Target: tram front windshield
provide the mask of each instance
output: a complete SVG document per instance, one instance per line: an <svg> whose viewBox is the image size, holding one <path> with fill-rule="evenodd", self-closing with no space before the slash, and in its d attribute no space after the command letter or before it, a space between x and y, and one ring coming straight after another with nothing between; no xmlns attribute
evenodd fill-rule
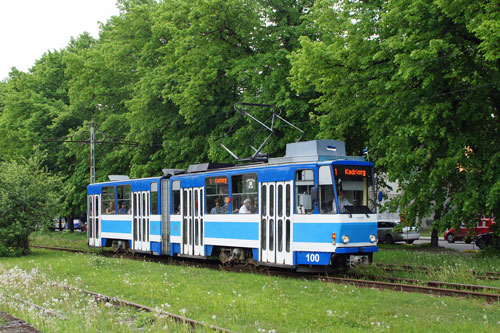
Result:
<svg viewBox="0 0 500 333"><path fill-rule="evenodd" d="M376 212L372 174L372 166L341 166L333 165L333 171L335 186L335 191L330 177L328 177L326 167L320 167L318 208L321 214L371 214ZM321 169L325 169L323 173Z"/></svg>

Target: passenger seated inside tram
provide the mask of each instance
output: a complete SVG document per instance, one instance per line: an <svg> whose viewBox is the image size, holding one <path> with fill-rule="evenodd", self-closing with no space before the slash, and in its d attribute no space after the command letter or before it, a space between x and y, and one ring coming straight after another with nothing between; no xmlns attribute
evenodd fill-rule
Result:
<svg viewBox="0 0 500 333"><path fill-rule="evenodd" d="M127 206L127 203L124 201L122 201L120 205L121 205L119 210L118 214L129 214L130 212Z"/></svg>
<svg viewBox="0 0 500 333"><path fill-rule="evenodd" d="M223 214L224 212L224 208L220 206L219 198L215 198L214 201L215 205L216 206L211 209L210 214Z"/></svg>
<svg viewBox="0 0 500 333"><path fill-rule="evenodd" d="M250 208L250 210L252 214L256 214L258 210L258 197L255 197L253 200L253 204Z"/></svg>
<svg viewBox="0 0 500 333"><path fill-rule="evenodd" d="M114 201L110 201L107 208L105 210L105 214L108 215L115 214L115 208Z"/></svg>
<svg viewBox="0 0 500 333"><path fill-rule="evenodd" d="M251 201L252 200L248 199L249 198L245 199L242 206L240 207L239 212L241 214L250 214L251 212L251 207L250 209Z"/></svg>
<svg viewBox="0 0 500 333"><path fill-rule="evenodd" d="M222 214L228 214L229 212L229 205L230 199L229 197L225 197L224 200L224 206L222 208Z"/></svg>

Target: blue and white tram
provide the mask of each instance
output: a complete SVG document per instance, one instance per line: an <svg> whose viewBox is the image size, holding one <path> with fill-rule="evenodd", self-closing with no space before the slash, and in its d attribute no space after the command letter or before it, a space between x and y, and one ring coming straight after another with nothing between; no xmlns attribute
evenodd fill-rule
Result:
<svg viewBox="0 0 500 333"><path fill-rule="evenodd" d="M88 185L88 242L91 247L120 246L139 252L161 255L205 258L216 255L222 262L243 262L300 269L340 266L350 266L371 261L373 252L377 252L377 221L373 165L362 158L345 156L344 142L333 140L316 140L288 144L285 157L269 159L267 163L230 167L212 168L210 164L193 165L186 172L178 170L165 170L162 177L104 182Z"/></svg>

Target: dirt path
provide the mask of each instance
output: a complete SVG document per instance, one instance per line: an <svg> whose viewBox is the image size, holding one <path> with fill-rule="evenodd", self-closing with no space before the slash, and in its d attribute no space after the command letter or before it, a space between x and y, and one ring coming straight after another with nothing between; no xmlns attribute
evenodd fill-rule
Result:
<svg viewBox="0 0 500 333"><path fill-rule="evenodd" d="M0 333L13 332L39 332L38 330L24 321L10 315L4 312L0 311Z"/></svg>

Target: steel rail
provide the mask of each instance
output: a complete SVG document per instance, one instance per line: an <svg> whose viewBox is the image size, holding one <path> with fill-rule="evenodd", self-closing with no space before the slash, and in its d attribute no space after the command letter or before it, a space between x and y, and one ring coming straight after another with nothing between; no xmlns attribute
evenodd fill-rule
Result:
<svg viewBox="0 0 500 333"><path fill-rule="evenodd" d="M202 322L168 312L156 309L143 305L118 298L83 289L76 287L57 283L53 283L53 285L69 290L75 291L92 296L98 300L107 302L116 306L122 307L126 306L134 308L148 312L154 312L168 317L179 323L183 324L187 324L194 328L199 328L207 327L215 331L226 332L233 332L230 330L212 325L208 325Z"/></svg>
<svg viewBox="0 0 500 333"><path fill-rule="evenodd" d="M420 271L424 272L435 271L439 271L442 269L439 267L432 268L424 266L415 266L400 264L377 263L373 264L377 267L385 268L384 269L389 272L402 271ZM469 270L476 278L484 280L500 280L500 272L477 272L473 270Z"/></svg>
<svg viewBox="0 0 500 333"><path fill-rule="evenodd" d="M478 291L491 290L489 291L496 292L500 295L500 287L485 286L469 284L465 284L449 282L433 281L426 281L404 278L391 277L357 274L353 274L353 277L360 279L364 278L373 281L381 281L386 280L394 283L399 282L403 282L408 284L423 285L434 287L445 287L451 289L457 289Z"/></svg>
<svg viewBox="0 0 500 333"><path fill-rule="evenodd" d="M54 310L43 307L26 300L16 296L10 295L5 295L17 301L24 303L45 313L46 313L51 316L57 317L61 319L67 319L65 316ZM0 331L1 333L1 328Z"/></svg>
<svg viewBox="0 0 500 333"><path fill-rule="evenodd" d="M433 294L442 296L483 298L490 302L500 302L500 294L483 293L464 290L441 288L421 285L403 284L386 282L363 280L346 278L328 277L324 277L325 280L341 284L351 284L360 287L364 287L399 291L416 293Z"/></svg>

